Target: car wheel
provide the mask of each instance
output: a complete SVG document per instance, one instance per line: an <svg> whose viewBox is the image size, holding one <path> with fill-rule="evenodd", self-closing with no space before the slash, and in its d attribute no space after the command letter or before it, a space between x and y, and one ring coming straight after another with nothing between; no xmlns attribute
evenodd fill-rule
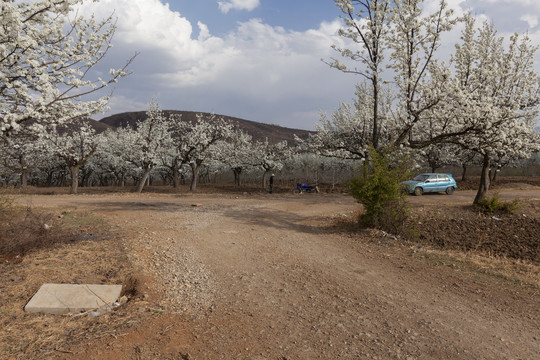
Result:
<svg viewBox="0 0 540 360"><path fill-rule="evenodd" d="M453 194L455 189L453 188L455 187L448 187L445 191L445 192L447 195L451 195Z"/></svg>
<svg viewBox="0 0 540 360"><path fill-rule="evenodd" d="M416 187L414 190L414 194L417 196L421 196L423 193L423 189L420 187Z"/></svg>

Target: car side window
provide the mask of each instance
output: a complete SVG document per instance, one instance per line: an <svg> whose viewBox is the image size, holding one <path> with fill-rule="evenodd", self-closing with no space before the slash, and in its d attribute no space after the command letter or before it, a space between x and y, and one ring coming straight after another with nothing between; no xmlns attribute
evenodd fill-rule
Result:
<svg viewBox="0 0 540 360"><path fill-rule="evenodd" d="M437 182L437 177L436 175L433 175L429 176L428 180L430 181L428 182Z"/></svg>

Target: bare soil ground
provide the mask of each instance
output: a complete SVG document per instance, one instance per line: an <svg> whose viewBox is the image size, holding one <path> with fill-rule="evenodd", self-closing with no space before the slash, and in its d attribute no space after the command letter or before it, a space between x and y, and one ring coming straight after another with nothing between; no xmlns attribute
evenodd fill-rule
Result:
<svg viewBox="0 0 540 360"><path fill-rule="evenodd" d="M533 359L540 357L540 276L539 255L540 189L528 183L518 188L500 189L502 199L523 198L523 206L517 214L497 219L475 213L468 207L474 196L474 191L458 191L452 196L437 194L409 198L420 229L420 243L407 243L382 232L357 230L352 223L360 207L348 196L341 194L256 194L246 193L174 194L143 194L117 193L82 195L17 195L16 202L49 212L67 221L80 236L79 241L36 250L18 258L4 258L0 268L0 358L31 359ZM99 317L76 316L58 317L24 313L21 309L43 282L79 282L120 283L130 274L139 279L138 291L125 306Z"/></svg>

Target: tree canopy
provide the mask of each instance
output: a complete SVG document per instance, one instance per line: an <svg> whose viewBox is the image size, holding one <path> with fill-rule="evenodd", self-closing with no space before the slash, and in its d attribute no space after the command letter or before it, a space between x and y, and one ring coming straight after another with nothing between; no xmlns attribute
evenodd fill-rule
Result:
<svg viewBox="0 0 540 360"><path fill-rule="evenodd" d="M127 67L133 59L132 57L121 69L111 69L106 78L93 78L91 70L104 58L111 45L111 41L115 31L115 24L112 16L101 21L97 21L92 17L86 19L77 15L74 7L83 0L41 0L37 1L1 1L0 6L0 85L0 135L20 130L22 124L29 124L33 127L61 123L100 112L106 107L110 94L94 97L89 96L110 85L128 74Z"/></svg>

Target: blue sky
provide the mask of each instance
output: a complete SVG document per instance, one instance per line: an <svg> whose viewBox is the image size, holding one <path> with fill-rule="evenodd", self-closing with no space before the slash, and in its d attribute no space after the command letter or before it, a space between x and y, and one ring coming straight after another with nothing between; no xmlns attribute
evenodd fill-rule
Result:
<svg viewBox="0 0 540 360"><path fill-rule="evenodd" d="M257 18L262 19L264 23L270 24L274 26L281 26L290 30L303 31L318 27L322 20L332 21L338 15L336 6L332 0L283 0L259 1L259 6L250 11L239 9L231 9L225 15L220 9L217 1L213 0L174 0L163 3L168 3L171 10L179 12L184 17L207 24L210 30L214 35L222 36L236 29L238 22L246 22L253 18Z"/></svg>
<svg viewBox="0 0 540 360"><path fill-rule="evenodd" d="M340 13L333 0L174 0L168 2L156 0L101 0L96 3L87 3L81 10L82 14L94 13L99 17L115 13L118 28L113 42L114 46L98 70L105 72L112 67L120 67L135 51L140 53L131 67L132 75L120 81L116 88L107 113L95 116L97 119L120 112L145 110L152 97L159 101L163 109L185 110L211 112L294 128L313 129L320 118L320 113L330 114L342 102L350 102L353 97L356 83L362 80L357 76L345 74L330 68L320 60L337 55L330 47L343 41L337 34ZM460 14L469 9L480 18L492 21L503 35L528 30L535 43L540 44L540 1L533 0L449 0L450 5ZM447 37L441 56L448 56L459 36L458 29ZM427 7L439 0L426 0Z"/></svg>

